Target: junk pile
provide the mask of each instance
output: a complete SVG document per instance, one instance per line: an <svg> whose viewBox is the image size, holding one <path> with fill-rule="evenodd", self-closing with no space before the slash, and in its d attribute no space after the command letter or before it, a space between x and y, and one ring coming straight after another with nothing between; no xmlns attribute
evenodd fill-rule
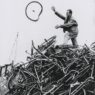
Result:
<svg viewBox="0 0 95 95"><path fill-rule="evenodd" d="M27 62L25 63L20 63L17 65L11 65L12 68L11 71L6 71L7 80L7 84L8 90L6 94L3 95L95 95L95 54L94 49L92 50L86 45L85 45L81 48L75 48L71 46L63 46L55 45L56 40L56 36L54 36L47 40L45 38L45 42L38 46L38 48L35 47L33 41L32 44L31 52L30 56L27 57Z"/></svg>

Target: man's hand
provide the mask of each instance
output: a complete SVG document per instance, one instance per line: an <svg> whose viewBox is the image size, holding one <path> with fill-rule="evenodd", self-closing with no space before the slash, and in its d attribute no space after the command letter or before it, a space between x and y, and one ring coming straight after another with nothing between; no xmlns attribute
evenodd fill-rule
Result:
<svg viewBox="0 0 95 95"><path fill-rule="evenodd" d="M64 28L66 26L62 25L56 25L55 27L56 29L60 28Z"/></svg>
<svg viewBox="0 0 95 95"><path fill-rule="evenodd" d="M56 25L55 28L56 29L60 28L60 26L58 25Z"/></svg>
<svg viewBox="0 0 95 95"><path fill-rule="evenodd" d="M50 8L53 10L51 11L55 12L56 11L54 6Z"/></svg>

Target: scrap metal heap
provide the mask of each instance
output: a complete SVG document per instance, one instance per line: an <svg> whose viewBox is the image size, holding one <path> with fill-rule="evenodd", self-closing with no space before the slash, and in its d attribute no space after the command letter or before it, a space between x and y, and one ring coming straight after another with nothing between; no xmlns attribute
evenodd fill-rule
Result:
<svg viewBox="0 0 95 95"><path fill-rule="evenodd" d="M47 40L45 38L45 42L38 46L38 48L35 47L33 42L32 41L31 55L27 57L27 63L22 63L24 64L19 63L19 66L13 65L12 68L11 72L9 72L8 77L8 90L6 94L4 95L95 95L95 52L90 49L87 45L85 45L81 48L74 48L71 46L69 46L55 45L56 40L56 36L54 36ZM35 51L35 52L32 51L36 50Z"/></svg>

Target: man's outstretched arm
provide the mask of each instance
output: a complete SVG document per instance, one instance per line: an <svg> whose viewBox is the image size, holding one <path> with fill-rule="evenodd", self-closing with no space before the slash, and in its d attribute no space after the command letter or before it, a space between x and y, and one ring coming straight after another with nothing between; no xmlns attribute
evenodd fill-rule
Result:
<svg viewBox="0 0 95 95"><path fill-rule="evenodd" d="M55 11L55 14L62 19L65 20L65 17L59 13L60 12Z"/></svg>
<svg viewBox="0 0 95 95"><path fill-rule="evenodd" d="M52 9L57 16L64 20L65 20L65 17L61 14L55 10L55 7L52 7Z"/></svg>
<svg viewBox="0 0 95 95"><path fill-rule="evenodd" d="M60 28L66 28L74 26L78 26L77 22L74 20L72 20L72 21L63 25L60 25Z"/></svg>

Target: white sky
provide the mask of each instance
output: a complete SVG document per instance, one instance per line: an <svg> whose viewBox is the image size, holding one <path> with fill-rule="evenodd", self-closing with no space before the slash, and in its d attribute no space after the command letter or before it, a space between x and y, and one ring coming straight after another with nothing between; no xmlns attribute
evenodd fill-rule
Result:
<svg viewBox="0 0 95 95"><path fill-rule="evenodd" d="M26 5L32 0L0 0L0 65L9 64L9 63L11 60L9 60L9 55L12 60L14 54L13 54L10 56L12 49L13 44L15 40L17 32L19 32L19 35L17 49L16 60L17 62L25 60L25 58L27 55L24 50L28 50L30 53L31 41L32 40L34 40L36 46L41 44L43 42L44 38L49 38L54 35L57 35L57 44L62 44L63 42L63 38L64 34L61 29L56 30L54 27L55 27L55 25L59 24L59 25L63 23L63 22L61 19L54 15L54 14L51 9L52 6L55 6L58 11L64 15L65 15L67 9L72 9L74 13L73 15L74 17L78 22L79 26L79 31L78 42L81 46L82 45L85 43L89 45L90 44L95 41L94 33L95 31L95 6L95 0L37 0L42 3L44 9L39 21L37 22L36 23L28 20L25 15L25 9ZM15 47L14 50L12 51L15 51Z"/></svg>

